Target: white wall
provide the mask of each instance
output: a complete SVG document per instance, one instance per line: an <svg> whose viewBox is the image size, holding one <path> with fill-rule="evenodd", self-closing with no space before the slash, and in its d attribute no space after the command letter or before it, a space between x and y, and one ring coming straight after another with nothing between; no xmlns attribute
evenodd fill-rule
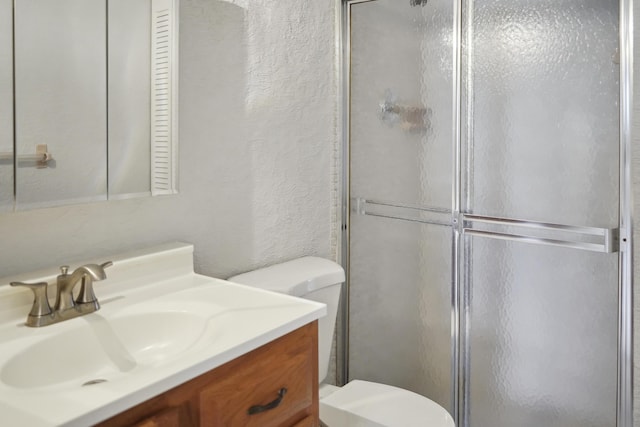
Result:
<svg viewBox="0 0 640 427"><path fill-rule="evenodd" d="M173 240L192 242L196 248L196 268L200 273L223 277L266 264L307 254L330 256L334 234L331 223L336 211L331 195L336 120L335 115L334 38L335 4L333 0L300 1L296 0L251 0L238 5L215 0L182 0L180 26L180 194L176 196L117 201L19 212L0 216L0 277L41 268Z"/></svg>

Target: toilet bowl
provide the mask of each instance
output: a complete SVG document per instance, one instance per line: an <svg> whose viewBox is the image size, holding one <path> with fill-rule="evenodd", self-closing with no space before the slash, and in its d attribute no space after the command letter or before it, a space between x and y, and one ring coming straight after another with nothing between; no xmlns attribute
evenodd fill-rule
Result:
<svg viewBox="0 0 640 427"><path fill-rule="evenodd" d="M366 381L354 380L342 387L338 387L321 383L327 376L341 287L345 279L344 271L341 266L329 260L315 257L305 257L231 277L229 281L295 296L323 303L327 305L327 316L318 320L318 347L320 392L320 418L323 423L330 427L455 427L455 423L446 410L428 398L397 387Z"/></svg>

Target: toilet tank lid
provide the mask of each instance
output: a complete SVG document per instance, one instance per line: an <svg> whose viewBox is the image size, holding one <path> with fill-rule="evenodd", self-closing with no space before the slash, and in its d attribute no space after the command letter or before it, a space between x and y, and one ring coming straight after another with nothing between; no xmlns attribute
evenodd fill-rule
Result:
<svg viewBox="0 0 640 427"><path fill-rule="evenodd" d="M325 287L342 283L345 279L344 269L338 264L327 259L309 256L289 261L230 277L229 281L295 296L302 296L308 293Z"/></svg>

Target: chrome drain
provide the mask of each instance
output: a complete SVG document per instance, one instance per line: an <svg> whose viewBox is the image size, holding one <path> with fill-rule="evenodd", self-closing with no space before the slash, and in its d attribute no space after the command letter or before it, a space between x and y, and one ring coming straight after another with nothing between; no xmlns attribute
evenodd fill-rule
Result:
<svg viewBox="0 0 640 427"><path fill-rule="evenodd" d="M86 382L82 384L82 387L87 386L93 385L106 382L108 381L105 379L95 379Z"/></svg>

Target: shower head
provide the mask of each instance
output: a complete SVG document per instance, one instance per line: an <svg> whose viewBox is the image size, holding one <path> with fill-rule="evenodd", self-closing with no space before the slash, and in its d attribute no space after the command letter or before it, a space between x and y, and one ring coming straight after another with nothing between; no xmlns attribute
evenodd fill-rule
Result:
<svg viewBox="0 0 640 427"><path fill-rule="evenodd" d="M424 6L427 4L428 0L410 0L410 5L413 6Z"/></svg>

